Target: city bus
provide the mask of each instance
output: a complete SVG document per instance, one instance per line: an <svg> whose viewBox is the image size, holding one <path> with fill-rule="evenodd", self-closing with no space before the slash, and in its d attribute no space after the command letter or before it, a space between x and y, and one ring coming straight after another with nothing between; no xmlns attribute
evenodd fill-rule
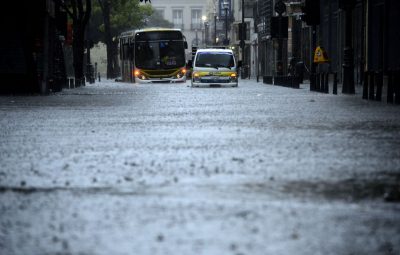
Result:
<svg viewBox="0 0 400 255"><path fill-rule="evenodd" d="M147 83L173 83L186 81L186 66L185 51L187 47L186 39L180 29L160 28L148 28L138 30L125 32L120 35L119 40L121 67L121 79L126 82Z"/></svg>

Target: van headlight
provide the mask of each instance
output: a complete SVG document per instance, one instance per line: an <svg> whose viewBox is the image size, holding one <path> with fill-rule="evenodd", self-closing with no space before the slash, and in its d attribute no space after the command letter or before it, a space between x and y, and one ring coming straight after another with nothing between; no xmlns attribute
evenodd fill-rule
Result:
<svg viewBox="0 0 400 255"><path fill-rule="evenodd" d="M198 72L194 72L193 71L192 76L194 82L199 82L200 80L200 73Z"/></svg>
<svg viewBox="0 0 400 255"><path fill-rule="evenodd" d="M230 75L230 79L232 82L236 82L237 80L237 74L235 73L231 73Z"/></svg>

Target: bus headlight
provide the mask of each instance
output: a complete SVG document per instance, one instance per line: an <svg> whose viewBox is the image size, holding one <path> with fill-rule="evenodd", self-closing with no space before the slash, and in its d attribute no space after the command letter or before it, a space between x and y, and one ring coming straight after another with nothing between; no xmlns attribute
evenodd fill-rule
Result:
<svg viewBox="0 0 400 255"><path fill-rule="evenodd" d="M181 68L183 69L180 69L176 76L178 79L179 79L185 76L186 74L186 68Z"/></svg>
<svg viewBox="0 0 400 255"><path fill-rule="evenodd" d="M134 75L135 77L140 79L145 80L147 79L147 76L139 70L135 70Z"/></svg>

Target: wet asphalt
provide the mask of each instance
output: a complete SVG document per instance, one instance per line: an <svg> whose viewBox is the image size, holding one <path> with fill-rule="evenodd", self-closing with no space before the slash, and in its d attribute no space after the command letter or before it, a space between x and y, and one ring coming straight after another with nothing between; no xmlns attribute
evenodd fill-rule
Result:
<svg viewBox="0 0 400 255"><path fill-rule="evenodd" d="M362 100L360 92L355 95L335 95L310 92L306 84L294 89L258 83L254 80L240 80L239 88L190 88L187 84L165 84L141 85L106 81L45 96L0 95L0 254L196 254L214 255L293 254L400 254L400 107L380 102Z"/></svg>

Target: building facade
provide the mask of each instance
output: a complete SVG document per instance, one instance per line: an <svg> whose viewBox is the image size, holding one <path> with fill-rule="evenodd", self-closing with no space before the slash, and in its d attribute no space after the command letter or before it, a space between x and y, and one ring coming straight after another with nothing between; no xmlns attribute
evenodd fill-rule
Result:
<svg viewBox="0 0 400 255"><path fill-rule="evenodd" d="M257 35L255 30L254 21L254 16L253 7L256 0L232 0L232 8L233 17L231 25L230 35L231 41L231 45L237 50L238 54L243 66L241 75L243 78L246 77L256 76L257 72L257 65L256 58L258 50ZM244 47L242 48L240 44L241 40L241 35L242 31L240 31L241 27L239 26L244 22L245 26L244 30L245 32L243 37Z"/></svg>
<svg viewBox="0 0 400 255"><path fill-rule="evenodd" d="M320 40L330 51L334 61L332 68L338 71L343 60L340 53L344 46L346 17L345 16L345 11L352 11L351 30L351 39L354 52L354 63L356 67L355 72L356 81L362 82L362 72L368 70L384 70L399 69L399 51L397 46L400 42L398 32L396 19L400 13L400 2L395 0L355 0L352 6L347 10L340 7L340 1L321 0L321 9Z"/></svg>
<svg viewBox="0 0 400 255"><path fill-rule="evenodd" d="M210 12L213 8L213 1L184 0L172 0L168 1L158 0L152 0L151 4L156 11L166 20L174 24L174 28L178 28L181 29L188 43L189 49L187 52L187 59L191 59L191 46L201 46L207 44L210 37Z"/></svg>
<svg viewBox="0 0 400 255"><path fill-rule="evenodd" d="M45 94L51 91L59 91L66 84L64 56L62 43L66 37L67 27L67 15L53 0L42 0L34 1L22 0L24 1L11 2L6 6L2 12L0 25L4 36L2 38L0 42L0 78L2 81L0 88L0 93L38 93Z"/></svg>
<svg viewBox="0 0 400 255"><path fill-rule="evenodd" d="M371 81L367 73L375 73L372 83L383 83L383 91L387 90L389 81L393 72L399 72L400 68L400 51L398 46L400 42L400 38L397 26L397 18L400 13L400 2L395 0L353 0L349 1L337 0L320 0L320 23L318 26L318 37L317 42L326 49L330 58L330 63L324 68L329 71L338 73L339 80L344 83L344 87L349 83L350 89L344 93L353 93L353 86L362 85ZM349 71L346 70L346 66L350 67ZM396 98L400 98L399 91Z"/></svg>
<svg viewBox="0 0 400 255"><path fill-rule="evenodd" d="M271 19L274 13L273 10L274 0L258 0L255 4L255 11L256 15L255 22L256 30L258 34L258 56L260 65L259 68L259 72L261 76L272 75L274 69L275 63L276 53L274 49L274 43L271 36Z"/></svg>
<svg viewBox="0 0 400 255"><path fill-rule="evenodd" d="M400 1L394 0L310 0L294 1L282 1L287 6L284 15L288 17L288 37L284 41L282 48L284 75L288 74L288 65L291 59L304 62L306 71L312 72L314 51L318 45L326 50L330 62L324 64L314 65L315 72L330 72L337 73L339 83L343 83L343 93L355 93L352 87L364 84L368 73L379 73L381 80L377 81L373 77L373 82L383 83L384 89L391 80L398 80L398 73L400 69L400 51L398 46L400 42L400 34L397 27L397 18L400 13ZM260 64L260 74L265 75L277 75L277 61L278 49L277 41L273 37L272 19L277 15L276 4L282 0L257 0L254 5L256 31L258 35L258 56ZM316 23L307 21L306 16L312 16ZM308 13L304 12L306 4L312 12ZM400 92L397 92L397 98L400 98ZM367 83L372 81L369 77ZM347 91L346 86L351 86Z"/></svg>

